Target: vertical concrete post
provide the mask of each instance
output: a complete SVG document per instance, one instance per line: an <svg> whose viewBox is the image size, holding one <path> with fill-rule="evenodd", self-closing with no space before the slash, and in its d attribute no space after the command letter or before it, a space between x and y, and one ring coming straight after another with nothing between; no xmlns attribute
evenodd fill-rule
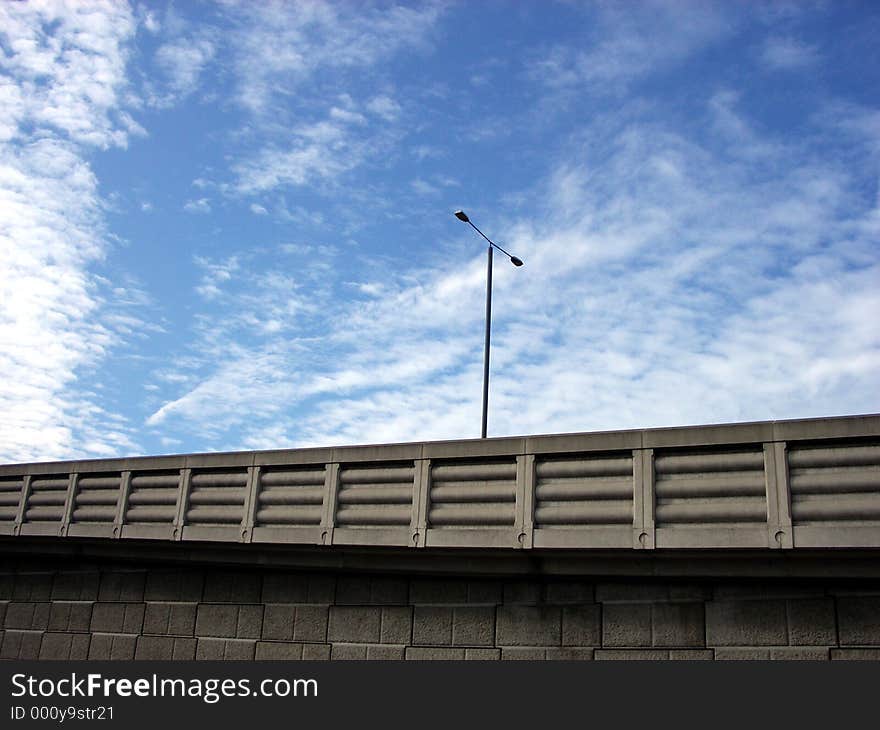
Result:
<svg viewBox="0 0 880 730"><path fill-rule="evenodd" d="M430 459L417 459L414 463L414 484L412 514L409 547L424 547L426 542L427 519L430 497L431 465Z"/></svg>
<svg viewBox="0 0 880 730"><path fill-rule="evenodd" d="M18 536L21 526L25 520L27 505L30 496L32 479L32 475L24 475L23 482L18 509L14 523L13 534Z"/></svg>
<svg viewBox="0 0 880 730"><path fill-rule="evenodd" d="M172 540L178 541L182 539L186 514L188 507L192 473L192 468L183 468L180 472L180 484L178 494L176 513L172 528Z"/></svg>
<svg viewBox="0 0 880 730"><path fill-rule="evenodd" d="M780 549L793 547L793 531L792 526L790 485L785 442L773 442L763 444L768 522L768 547Z"/></svg>
<svg viewBox="0 0 880 730"><path fill-rule="evenodd" d="M328 463L325 468L325 475L324 496L320 536L320 544L332 546L335 521L340 475L340 463Z"/></svg>
<svg viewBox="0 0 880 730"><path fill-rule="evenodd" d="M535 480L535 454L517 455L516 480L515 525L516 541L515 547L521 549L531 549L533 544L534 502Z"/></svg>
<svg viewBox="0 0 880 730"><path fill-rule="evenodd" d="M633 549L653 549L655 545L655 531L654 514L655 506L653 449L635 449L633 453L633 480L634 488L633 497Z"/></svg>
<svg viewBox="0 0 880 730"><path fill-rule="evenodd" d="M132 474L130 470L123 470L121 474L120 492L117 503L117 509L113 526L113 538L117 539L121 538L131 487L131 480Z"/></svg>
<svg viewBox="0 0 880 730"><path fill-rule="evenodd" d="M240 542L250 542L252 538L253 529L255 522L255 516L258 504L261 468L258 466L248 467L248 474L242 521L241 523L240 538Z"/></svg>
<svg viewBox="0 0 880 730"><path fill-rule="evenodd" d="M62 537L67 535L72 518L72 514L74 509L78 480L79 476L77 472L72 472L69 477L64 509L59 533Z"/></svg>

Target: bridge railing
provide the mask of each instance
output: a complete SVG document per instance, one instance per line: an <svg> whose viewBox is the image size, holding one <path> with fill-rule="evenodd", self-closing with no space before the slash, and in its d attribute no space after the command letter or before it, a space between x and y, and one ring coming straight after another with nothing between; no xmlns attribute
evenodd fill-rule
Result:
<svg viewBox="0 0 880 730"><path fill-rule="evenodd" d="M771 549L880 547L880 415L841 418L428 443L5 465L0 467L0 535L292 544L525 549Z"/></svg>

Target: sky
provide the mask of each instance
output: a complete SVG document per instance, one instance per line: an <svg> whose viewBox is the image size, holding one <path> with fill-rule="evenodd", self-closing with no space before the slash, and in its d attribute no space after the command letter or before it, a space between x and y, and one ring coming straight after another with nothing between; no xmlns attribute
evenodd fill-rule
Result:
<svg viewBox="0 0 880 730"><path fill-rule="evenodd" d="M490 437L880 413L880 5L873 2L659 2L138 2L0 2L0 462L474 438L480 434L486 271L485 241L452 214L462 208L483 232L526 263L520 269L495 256L489 418Z"/></svg>

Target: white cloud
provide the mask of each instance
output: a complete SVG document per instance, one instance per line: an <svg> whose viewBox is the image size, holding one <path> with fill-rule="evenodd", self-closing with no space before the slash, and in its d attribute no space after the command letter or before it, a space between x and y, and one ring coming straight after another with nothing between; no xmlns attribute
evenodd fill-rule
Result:
<svg viewBox="0 0 880 730"><path fill-rule="evenodd" d="M623 91L631 80L678 63L720 38L731 33L736 24L734 9L725 3L707 2L683 6L674 0L654 0L636 5L607 3L590 6L591 39L580 48L569 45L560 45L550 49L530 65L529 76L552 88L585 84L597 91L617 94Z"/></svg>
<svg viewBox="0 0 880 730"><path fill-rule="evenodd" d="M15 129L22 130L29 123L58 132L77 142L99 147L126 146L128 130L119 126L120 98L127 84L125 69L127 57L126 44L134 34L135 24L127 5L107 1L84 4L0 3L0 36L9 52L0 55L0 65L5 76L0 94L5 104L0 139L23 138L26 133L11 134Z"/></svg>
<svg viewBox="0 0 880 730"><path fill-rule="evenodd" d="M386 95L380 95L372 99L367 103L366 108L371 112L381 117L387 121L394 121L400 115L401 109L400 105L392 98Z"/></svg>
<svg viewBox="0 0 880 730"><path fill-rule="evenodd" d="M761 59L766 66L773 70L789 71L802 69L813 65L819 61L820 57L816 47L789 37L771 37L766 40L761 52Z"/></svg>
<svg viewBox="0 0 880 730"><path fill-rule="evenodd" d="M126 44L134 33L134 21L126 6L111 2L82 4L6 3L0 5L0 36L6 52L1 55L0 95L5 103L0 130L0 298L0 402L0 458L19 461L117 453L136 448L123 418L97 405L97 394L87 386L89 371L141 323L128 311L130 291L116 292L88 269L105 255L106 245L97 180L84 156L84 148L126 145L128 135L141 129L120 107L125 86Z"/></svg>
<svg viewBox="0 0 880 730"><path fill-rule="evenodd" d="M326 119L310 124L299 125L286 136L290 139L289 148L275 146L264 149L253 159L237 164L236 171L239 181L237 190L245 195L272 189L281 186L301 186L324 180L331 181L343 173L357 166L367 153L367 148L361 140L350 132L350 124L359 125L359 115L343 113L334 107Z"/></svg>
<svg viewBox="0 0 880 730"><path fill-rule="evenodd" d="M208 198L203 197L198 199L190 200L184 204L183 209L188 213L206 214L211 212L211 206Z"/></svg>
<svg viewBox="0 0 880 730"><path fill-rule="evenodd" d="M275 3L251 3L229 7L229 14L240 23L230 40L236 57L236 71L239 81L238 101L254 112L263 112L272 107L272 97L276 90L290 91L318 69L370 66L402 49L422 46L440 14L440 4L429 3L417 8L360 2L356 7L337 3L317 2L295 4Z"/></svg>
<svg viewBox="0 0 880 730"><path fill-rule="evenodd" d="M264 206L257 204L252 204L248 207L252 213L256 215L267 215L268 211Z"/></svg>
<svg viewBox="0 0 880 730"><path fill-rule="evenodd" d="M490 431L494 435L622 428L854 413L880 408L880 329L869 313L880 310L880 264L871 230L878 213L861 198L861 172L838 164L833 156L761 135L736 105L736 93L722 92L706 104L722 117L710 138L701 142L653 122L628 122L578 148L570 148L548 179L528 197L543 202L527 218L486 226L527 264L520 270L498 263L495 270ZM346 304L327 298L307 314L297 331L322 336L267 340L230 356L150 417L170 428L185 421L218 439L234 427L247 444L320 445L462 437L478 434L485 271L482 255L474 255L453 269L389 272L353 283L365 298ZM267 403L267 412L255 415L245 404Z"/></svg>
<svg viewBox="0 0 880 730"><path fill-rule="evenodd" d="M209 300L216 298L221 294L221 286L232 279L234 274L240 269L238 258L233 256L219 262L214 262L202 257L195 257L195 263L205 271L199 284L196 288L197 293Z"/></svg>
<svg viewBox="0 0 880 730"><path fill-rule="evenodd" d="M152 98L153 103L158 106L166 106L177 102L191 93L196 89L201 75L215 55L215 44L206 37L180 37L164 44L157 49L155 56L156 63L166 76L169 89L168 94Z"/></svg>

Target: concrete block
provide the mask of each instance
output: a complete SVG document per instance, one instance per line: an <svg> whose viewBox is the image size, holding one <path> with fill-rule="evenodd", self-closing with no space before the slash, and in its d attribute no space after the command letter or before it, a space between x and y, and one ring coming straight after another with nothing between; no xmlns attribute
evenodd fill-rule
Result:
<svg viewBox="0 0 880 730"><path fill-rule="evenodd" d="M830 598L817 598L819 599L787 600L788 627L789 643L793 645L824 646L837 646L837 633L834 600Z"/></svg>
<svg viewBox="0 0 880 730"><path fill-rule="evenodd" d="M409 600L413 605L432 604L461 604L467 602L468 592L468 582L464 580L432 579L427 578L420 578L411 580L409 588Z"/></svg>
<svg viewBox="0 0 880 730"><path fill-rule="evenodd" d="M264 615L262 639L288 641L293 639L293 633L296 611L296 606L292 604L267 604L264 608Z"/></svg>
<svg viewBox="0 0 880 730"><path fill-rule="evenodd" d="M770 659L770 649L766 648L746 647L724 647L715 649L715 660L735 660L758 661Z"/></svg>
<svg viewBox="0 0 880 730"><path fill-rule="evenodd" d="M134 659L139 660L191 660L195 659L196 642L195 638L156 636L138 636Z"/></svg>
<svg viewBox="0 0 880 730"><path fill-rule="evenodd" d="M562 610L558 607L505 606L497 608L496 644L504 646L561 646Z"/></svg>
<svg viewBox="0 0 880 730"><path fill-rule="evenodd" d="M714 647L723 646L751 646L788 645L786 607L785 602L780 600L760 601L711 601L705 605L707 637L707 644Z"/></svg>
<svg viewBox="0 0 880 730"><path fill-rule="evenodd" d="M331 651L331 660L366 660L367 656L367 646L362 644L333 644Z"/></svg>
<svg viewBox="0 0 880 730"><path fill-rule="evenodd" d="M193 636L195 627L197 604L189 603L146 603L143 632L147 634Z"/></svg>
<svg viewBox="0 0 880 730"><path fill-rule="evenodd" d="M704 603L662 603L652 605L652 642L654 647L701 647L705 645L705 634Z"/></svg>
<svg viewBox="0 0 880 730"><path fill-rule="evenodd" d="M39 659L58 660L82 660L87 659L88 655L90 635L64 632L48 632L43 635L39 653Z"/></svg>
<svg viewBox="0 0 880 730"><path fill-rule="evenodd" d="M548 660L565 661L584 661L593 659L594 649L590 648L578 648L566 647L564 648L550 648L546 650L545 657Z"/></svg>
<svg viewBox="0 0 880 730"><path fill-rule="evenodd" d="M328 607L323 605L296 605L293 639L302 642L322 643L326 641L328 624Z"/></svg>
<svg viewBox="0 0 880 730"><path fill-rule="evenodd" d="M171 571L148 571L145 586L144 596L146 601L182 601L199 602L202 598L204 576L202 571L183 569Z"/></svg>
<svg viewBox="0 0 880 730"><path fill-rule="evenodd" d="M397 644L408 645L412 643L413 616L413 608L409 606L387 606L382 608L380 640L382 644Z"/></svg>
<svg viewBox="0 0 880 730"><path fill-rule="evenodd" d="M503 647L501 650L501 661L521 660L530 661L541 660L545 660L547 651L543 648L531 647Z"/></svg>
<svg viewBox="0 0 880 730"><path fill-rule="evenodd" d="M52 586L51 595L52 600L71 601L94 601L98 599L100 576L99 572L69 572L65 571L55 575Z"/></svg>
<svg viewBox="0 0 880 730"><path fill-rule="evenodd" d="M860 649L856 648L836 649L830 649L830 656L831 660L857 660L880 661L880 649Z"/></svg>
<svg viewBox="0 0 880 730"><path fill-rule="evenodd" d="M465 659L465 649L461 648L437 647L406 647L405 656L405 660L461 660Z"/></svg>
<svg viewBox="0 0 880 730"><path fill-rule="evenodd" d="M669 651L660 649L625 649L607 650L597 649L594 653L594 660L630 661L633 660L650 661L667 660L669 657Z"/></svg>
<svg viewBox="0 0 880 730"><path fill-rule="evenodd" d="M591 583L580 581L552 581L547 583L545 589L546 600L549 605L569 604L594 603L595 586Z"/></svg>
<svg viewBox="0 0 880 730"><path fill-rule="evenodd" d="M33 572L22 571L16 574L11 598L16 601L27 602L50 601L54 573L45 571Z"/></svg>
<svg viewBox="0 0 880 730"><path fill-rule="evenodd" d="M452 641L453 611L451 607L416 605L414 609L413 618L412 641L414 645L450 645Z"/></svg>
<svg viewBox="0 0 880 730"><path fill-rule="evenodd" d="M652 645L651 618L652 605L648 604L605 604L602 609L602 646L611 647L647 647Z"/></svg>
<svg viewBox="0 0 880 730"><path fill-rule="evenodd" d="M173 637L172 653L171 660L189 661L194 660L195 656L196 643L196 639L192 638L177 637Z"/></svg>
<svg viewBox="0 0 880 730"><path fill-rule="evenodd" d="M336 585L336 577L332 575L318 574L308 575L308 602L315 604L329 604L334 603L335 599Z"/></svg>
<svg viewBox="0 0 880 730"><path fill-rule="evenodd" d="M830 649L827 647L788 647L784 648L770 648L770 660L797 660L820 661L828 661L830 658Z"/></svg>
<svg viewBox="0 0 880 730"><path fill-rule="evenodd" d="M453 611L452 640L453 645L462 646L493 646L495 637L495 614L496 610L494 606L469 606L467 607L455 607Z"/></svg>
<svg viewBox="0 0 880 730"><path fill-rule="evenodd" d="M134 660L137 637L132 635L114 634L92 634L89 649L88 659L93 660Z"/></svg>
<svg viewBox="0 0 880 730"><path fill-rule="evenodd" d="M330 660L331 656L331 644L303 644L302 659L306 660L323 661Z"/></svg>
<svg viewBox="0 0 880 730"><path fill-rule="evenodd" d="M495 661L500 660L501 654L501 649L495 648L465 648L465 660L486 661Z"/></svg>
<svg viewBox="0 0 880 730"><path fill-rule="evenodd" d="M545 603L544 596L544 587L542 583L534 580L518 580L504 582L503 593L503 603L506 605L537 605Z"/></svg>
<svg viewBox="0 0 880 730"><path fill-rule="evenodd" d="M248 640L198 638L195 660L254 660L256 642Z"/></svg>
<svg viewBox="0 0 880 730"><path fill-rule="evenodd" d="M222 639L208 638L198 638L195 660L224 660L226 640Z"/></svg>
<svg viewBox="0 0 880 730"><path fill-rule="evenodd" d="M49 622L50 603L21 602L15 601L7 604L4 622L5 629L30 630L47 630Z"/></svg>
<svg viewBox="0 0 880 730"><path fill-rule="evenodd" d="M710 649L704 649L700 650L694 649L682 649L676 650L674 649L669 651L669 660L690 661L698 660L702 661L714 659L714 652Z"/></svg>
<svg viewBox="0 0 880 730"><path fill-rule="evenodd" d="M608 582L596 584L596 601L602 603L654 603L674 601L693 602L711 599L711 589L707 586L687 583L645 582Z"/></svg>
<svg viewBox="0 0 880 730"><path fill-rule="evenodd" d="M303 651L303 644L290 643L259 641L256 644L255 660L298 660L302 659Z"/></svg>
<svg viewBox="0 0 880 730"><path fill-rule="evenodd" d="M236 632L235 635L238 638L250 638L255 639L260 638L262 630L263 612L263 605L241 605L239 608Z"/></svg>
<svg viewBox="0 0 880 730"><path fill-rule="evenodd" d="M90 627L92 602L67 602L59 601L51 603L48 626L49 631L75 631L88 632Z"/></svg>
<svg viewBox="0 0 880 730"><path fill-rule="evenodd" d="M473 580L468 581L467 594L467 599L468 603L477 604L500 605L503 600L503 582L499 580L487 579Z"/></svg>
<svg viewBox="0 0 880 730"><path fill-rule="evenodd" d="M262 594L262 573L253 571L249 572L234 572L226 570L213 570L206 573L202 601L218 603L223 602L240 603L244 604L248 603L255 604L260 603Z"/></svg>
<svg viewBox="0 0 880 730"><path fill-rule="evenodd" d="M263 576L262 599L263 603L304 603L309 601L309 580L307 575L293 572L268 572Z"/></svg>
<svg viewBox="0 0 880 730"><path fill-rule="evenodd" d="M381 607L341 606L331 606L329 610L328 640L333 643L380 643L381 623Z"/></svg>
<svg viewBox="0 0 880 730"><path fill-rule="evenodd" d="M381 577L375 578L371 581L371 603L388 606L395 605L407 605L409 598L409 581L405 579Z"/></svg>
<svg viewBox="0 0 880 730"><path fill-rule="evenodd" d="M144 600L146 574L144 571L121 572L102 572L100 578L100 585L98 597L98 601L116 601L139 602Z"/></svg>
<svg viewBox="0 0 880 730"><path fill-rule="evenodd" d="M6 629L3 634L2 645L0 645L0 659L38 659L43 633L39 631L23 631Z"/></svg>
<svg viewBox="0 0 880 730"><path fill-rule="evenodd" d="M728 581L720 582L713 587L714 601L757 600L822 598L825 594L824 585L781 580L769 581L763 580L761 581L735 582Z"/></svg>
<svg viewBox="0 0 880 730"><path fill-rule="evenodd" d="M860 597L844 598L837 598L837 607L839 638L841 646L880 645L880 597Z"/></svg>
<svg viewBox="0 0 880 730"><path fill-rule="evenodd" d="M138 634L142 632L145 607L143 603L99 603L94 604L92 609L91 632L110 633L125 633Z"/></svg>
<svg viewBox="0 0 880 730"><path fill-rule="evenodd" d="M366 660L403 660L405 656L405 646L381 645L370 645L367 647Z"/></svg>
<svg viewBox="0 0 880 730"><path fill-rule="evenodd" d="M235 637L238 625L238 614L239 606L232 604L199 604L197 612L196 629L196 635L208 637Z"/></svg>
<svg viewBox="0 0 880 730"><path fill-rule="evenodd" d="M335 602L339 605L402 605L408 603L409 585L408 580L397 578L362 576L340 576L337 580Z"/></svg>
<svg viewBox="0 0 880 730"><path fill-rule="evenodd" d="M369 576L344 576L338 576L335 602L339 605L366 605L371 603L371 581Z"/></svg>
<svg viewBox="0 0 880 730"><path fill-rule="evenodd" d="M568 606L562 607L562 645L568 647L601 646L601 628L600 605L594 605Z"/></svg>

